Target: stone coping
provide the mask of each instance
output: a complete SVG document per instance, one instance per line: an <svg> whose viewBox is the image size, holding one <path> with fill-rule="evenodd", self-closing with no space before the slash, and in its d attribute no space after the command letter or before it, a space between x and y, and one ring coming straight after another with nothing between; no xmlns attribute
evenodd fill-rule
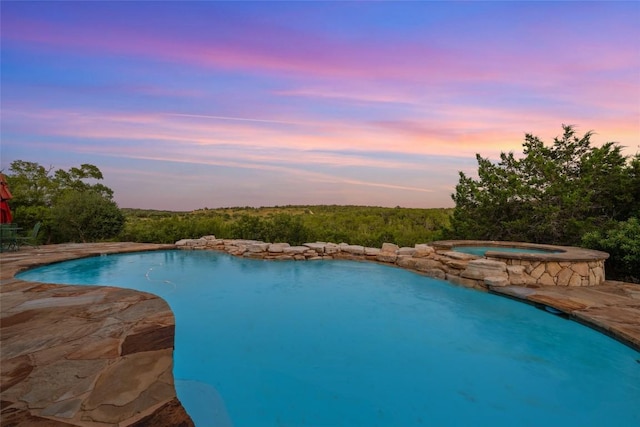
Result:
<svg viewBox="0 0 640 427"><path fill-rule="evenodd" d="M0 393L2 425L29 426L189 426L194 425L176 397L171 369L174 318L167 304L159 297L141 292L119 288L44 284L15 279L14 275L20 271L42 265L78 258L117 253L169 249L177 246L128 243L51 245L0 254L0 318L1 370ZM571 318L603 332L640 351L640 285L608 281L596 287L524 286L487 286L490 292L543 307L553 307ZM338 259L368 260L387 263L381 255L392 253L343 244L344 255ZM428 275L428 270L421 270L419 263L409 262L426 250L423 244L414 248L396 248L394 255L403 262L394 265ZM301 255L320 244L288 249L289 259L328 259L315 256L307 258ZM234 255L249 256L256 254L247 249ZM289 244L267 249L285 251ZM237 249L240 241L229 241L231 246ZM465 281L451 283L467 286ZM445 260L455 265L454 258Z"/></svg>
<svg viewBox="0 0 640 427"><path fill-rule="evenodd" d="M577 247L562 246L521 242L503 241L461 240L444 240L431 242L430 245L437 250L451 250L457 246L496 247L498 250L494 251L489 250L485 253L485 257L496 258L562 262L571 262L588 261L605 260L609 258L609 254L605 252ZM498 248L511 248L534 249L553 251L558 252L537 253L500 252Z"/></svg>
<svg viewBox="0 0 640 427"><path fill-rule="evenodd" d="M162 426L194 426L192 421L177 398L173 379L173 355L175 319L167 303L158 296L133 290L104 286L81 286L38 283L15 279L13 275L25 269L67 260L104 254L169 249L176 246L127 243L49 245L0 254L0 329L1 359L0 396L1 424L8 426Z"/></svg>

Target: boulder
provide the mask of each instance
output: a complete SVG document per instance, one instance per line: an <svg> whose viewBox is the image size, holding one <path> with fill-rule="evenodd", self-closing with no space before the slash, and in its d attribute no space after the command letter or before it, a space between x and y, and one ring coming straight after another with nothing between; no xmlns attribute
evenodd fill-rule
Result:
<svg viewBox="0 0 640 427"><path fill-rule="evenodd" d="M449 267L454 269L463 270L467 268L468 262L469 261L464 260L448 259L444 259L444 264Z"/></svg>
<svg viewBox="0 0 640 427"><path fill-rule="evenodd" d="M521 265L510 265L506 267L509 279L509 283L512 285L522 285L528 282L526 273L525 266Z"/></svg>
<svg viewBox="0 0 640 427"><path fill-rule="evenodd" d="M415 247L415 251L413 255L415 257L427 257L435 252L433 248L433 247L430 246L426 244L416 244Z"/></svg>
<svg viewBox="0 0 640 427"><path fill-rule="evenodd" d="M418 258L420 259L416 259L414 265L417 270L425 272L432 269L442 269L442 263L439 262L435 260L430 259Z"/></svg>
<svg viewBox="0 0 640 427"><path fill-rule="evenodd" d="M510 285L509 280L506 276L487 276L489 277L485 277L484 282L485 285L493 287L502 287Z"/></svg>
<svg viewBox="0 0 640 427"><path fill-rule="evenodd" d="M364 254L368 256L376 256L382 251L378 248L366 247L364 249Z"/></svg>
<svg viewBox="0 0 640 427"><path fill-rule="evenodd" d="M394 253L394 255L399 248L397 245L390 243L383 243L381 249L382 252L389 253Z"/></svg>
<svg viewBox="0 0 640 427"><path fill-rule="evenodd" d="M247 244L247 248L248 252L254 253L258 253L265 252L267 251L270 245L269 243L256 243L248 245Z"/></svg>
<svg viewBox="0 0 640 427"><path fill-rule="evenodd" d="M441 254L442 255L452 259L461 260L472 260L482 258L475 255L463 253L461 252L452 251L448 251Z"/></svg>
<svg viewBox="0 0 640 427"><path fill-rule="evenodd" d="M291 246L283 248L283 253L289 255L295 255L299 254L301 255L305 253L308 249L306 246Z"/></svg>
<svg viewBox="0 0 640 427"><path fill-rule="evenodd" d="M285 248L290 247L290 243L273 243L269 245L268 249L267 249L269 253L283 253Z"/></svg>
<svg viewBox="0 0 640 427"><path fill-rule="evenodd" d="M346 252L350 254L357 255L364 255L364 247L360 245L340 245L340 247L341 251Z"/></svg>
<svg viewBox="0 0 640 427"><path fill-rule="evenodd" d="M406 255L413 256L416 251L416 249L415 248L407 247L402 247L397 250L397 254L400 255Z"/></svg>
<svg viewBox="0 0 640 427"><path fill-rule="evenodd" d="M394 253L390 252L381 252L377 255L376 256L376 260L381 262L394 263L395 263L398 256Z"/></svg>
<svg viewBox="0 0 640 427"><path fill-rule="evenodd" d="M324 254L325 250L326 243L320 242L317 242L313 243L304 243L303 246L305 246L313 250L318 254Z"/></svg>
<svg viewBox="0 0 640 427"><path fill-rule="evenodd" d="M460 275L465 278L482 280L487 277L494 276L502 276L508 278L507 274L506 265L504 262L497 261L482 258L469 261L465 269Z"/></svg>
<svg viewBox="0 0 640 427"><path fill-rule="evenodd" d="M205 246L207 242L205 239L201 238L202 239L182 239L176 242L175 245L178 246L183 246L194 247Z"/></svg>
<svg viewBox="0 0 640 427"><path fill-rule="evenodd" d="M324 248L324 253L328 255L335 254L337 254L340 250L339 246L337 244L333 243L327 243Z"/></svg>
<svg viewBox="0 0 640 427"><path fill-rule="evenodd" d="M415 269L416 263L419 260L408 255L400 255L397 257L396 264L400 267L412 269Z"/></svg>

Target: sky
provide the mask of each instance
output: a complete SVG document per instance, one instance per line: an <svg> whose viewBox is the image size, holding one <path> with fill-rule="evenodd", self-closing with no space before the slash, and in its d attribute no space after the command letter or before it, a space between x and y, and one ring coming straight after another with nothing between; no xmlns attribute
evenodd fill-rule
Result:
<svg viewBox="0 0 640 427"><path fill-rule="evenodd" d="M549 143L562 134L562 124L573 124L580 134L594 130L593 143L618 142L629 156L640 150L640 2L367 2L286 2L20 1L0 2L1 71L0 82L0 169L8 174L11 161L24 160L61 170L87 163L98 166L119 207L176 210L223 207L328 204L426 208L451 207L460 170L472 176L477 169L476 153L497 161L500 152L520 152L527 132Z"/></svg>

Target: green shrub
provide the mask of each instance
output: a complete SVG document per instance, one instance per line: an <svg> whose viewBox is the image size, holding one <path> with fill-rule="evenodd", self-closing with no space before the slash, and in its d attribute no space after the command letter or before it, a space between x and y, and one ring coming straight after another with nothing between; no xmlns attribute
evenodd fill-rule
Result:
<svg viewBox="0 0 640 427"><path fill-rule="evenodd" d="M583 246L590 248L604 251L609 253L610 257L607 261L605 266L608 277L613 279L627 281L635 283L640 283L640 222L637 217L632 217L625 221L617 222L610 228L605 231L593 231L584 235L582 241Z"/></svg>
<svg viewBox="0 0 640 427"><path fill-rule="evenodd" d="M51 235L54 243L74 241L85 242L91 242L113 238L121 232L124 226L125 218L115 202L92 190L79 191L75 190L67 190L57 197L51 209Z"/></svg>

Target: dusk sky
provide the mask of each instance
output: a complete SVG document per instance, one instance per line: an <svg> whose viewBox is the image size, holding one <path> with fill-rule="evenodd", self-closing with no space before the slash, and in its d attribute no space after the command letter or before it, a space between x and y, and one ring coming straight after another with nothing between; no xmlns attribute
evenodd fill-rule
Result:
<svg viewBox="0 0 640 427"><path fill-rule="evenodd" d="M1 170L17 159L65 169L88 162L100 168L120 207L178 210L219 207L330 204L417 207L451 207L459 170L472 174L477 168L475 153L496 159L501 151L521 152L525 133L533 133L549 144L562 133L561 124L574 124L581 134L592 129L596 146L611 140L622 144L628 156L640 151L640 2L150 2L21 2L1 1Z"/></svg>

